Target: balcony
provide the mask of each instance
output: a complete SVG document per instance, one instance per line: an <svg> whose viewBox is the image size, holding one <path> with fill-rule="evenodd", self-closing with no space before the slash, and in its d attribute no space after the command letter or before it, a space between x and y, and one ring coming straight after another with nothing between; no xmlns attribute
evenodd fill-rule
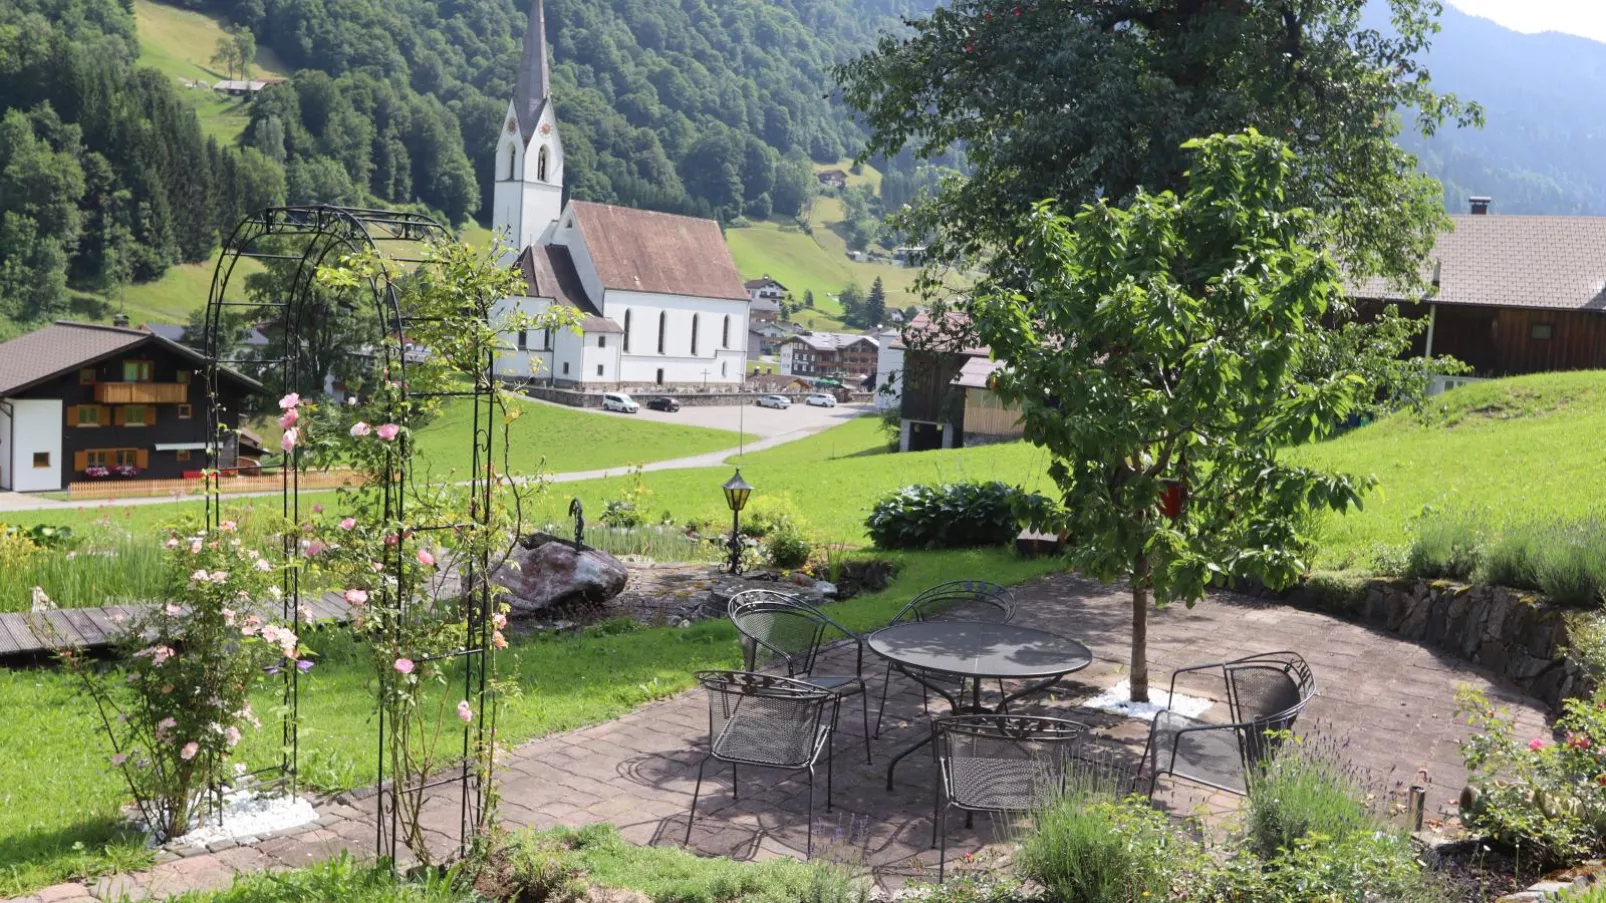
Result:
<svg viewBox="0 0 1606 903"><path fill-rule="evenodd" d="M180 404L188 402L189 384L175 383L103 382L95 384L95 401L102 404Z"/></svg>

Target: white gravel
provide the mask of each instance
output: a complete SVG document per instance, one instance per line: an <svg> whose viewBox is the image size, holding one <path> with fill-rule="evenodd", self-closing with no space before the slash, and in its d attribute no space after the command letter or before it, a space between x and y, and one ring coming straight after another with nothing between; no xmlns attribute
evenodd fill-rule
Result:
<svg viewBox="0 0 1606 903"><path fill-rule="evenodd" d="M1178 694L1173 699L1167 691L1151 689L1149 703L1134 703L1130 701L1130 681L1124 679L1081 706L1110 712L1134 719L1152 721L1159 712L1169 710L1186 717L1195 718L1207 711L1213 703L1209 700Z"/></svg>
<svg viewBox="0 0 1606 903"><path fill-rule="evenodd" d="M259 796L255 791L245 790L230 793L225 797L223 816L220 824L214 813L206 819L204 824L174 841L177 845L197 847L225 841L253 837L306 825L316 821L318 816L310 802L303 798L282 796Z"/></svg>

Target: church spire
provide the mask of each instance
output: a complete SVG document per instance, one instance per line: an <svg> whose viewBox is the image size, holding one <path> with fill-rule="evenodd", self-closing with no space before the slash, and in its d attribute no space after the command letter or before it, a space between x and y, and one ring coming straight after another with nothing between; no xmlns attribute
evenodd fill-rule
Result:
<svg viewBox="0 0 1606 903"><path fill-rule="evenodd" d="M549 101L550 84L546 44L543 0L531 0L528 25L523 39L523 54L517 78L514 104L524 142L527 146L535 132L542 108Z"/></svg>

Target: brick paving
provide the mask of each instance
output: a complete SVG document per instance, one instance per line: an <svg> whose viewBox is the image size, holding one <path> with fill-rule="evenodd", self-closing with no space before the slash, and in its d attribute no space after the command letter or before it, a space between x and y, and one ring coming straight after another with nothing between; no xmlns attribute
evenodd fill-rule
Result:
<svg viewBox="0 0 1606 903"><path fill-rule="evenodd" d="M1305 655L1316 675L1320 690L1298 727L1338 741L1383 793L1401 795L1412 782L1427 786L1430 813L1451 813L1465 778L1457 743L1469 730L1454 717L1454 693L1462 683L1478 687L1517 715L1524 731L1545 733L1543 713L1534 703L1459 660L1362 626L1240 596L1220 593L1192 609L1177 607L1150 614L1149 649L1152 682L1163 687L1172 668L1264 651L1293 650ZM526 743L510 753L500 773L503 825L542 828L609 822L637 844L679 845L685 836L687 813L707 730L706 696L693 691L640 709L615 721ZM882 734L873 744L875 764L865 766L857 699L846 704L835 746L833 810L825 812L821 785L815 816L816 852L863 863L884 887L935 878L936 852L931 847L934 766L923 752L903 760L892 793L883 786L888 758L926 732L918 688L896 677ZM1095 662L1034 707L1090 722L1113 755L1139 755L1147 727L1074 707L1125 676L1130 600L1122 590L1063 574L1018 587L1019 623L1075 637L1094 650ZM21 899L35 903L114 898L124 892L136 899L225 884L235 872L294 867L347 850L362 857L373 850L372 801L343 796L322 807L319 825L287 836L161 863L148 872L55 887ZM710 764L692 833L693 850L748 860L801 854L805 846L807 783L798 776L744 768L737 800L728 766ZM1157 802L1174 813L1229 819L1237 800L1162 780ZM972 831L953 813L946 820L950 861L990 848L1010 827L979 816ZM425 811L432 838L448 845L459 809L448 788ZM852 668L849 649L829 652L823 670ZM876 692L881 669L866 662ZM1213 694L1201 683L1186 688L1197 694ZM1219 704L1206 717L1222 717Z"/></svg>

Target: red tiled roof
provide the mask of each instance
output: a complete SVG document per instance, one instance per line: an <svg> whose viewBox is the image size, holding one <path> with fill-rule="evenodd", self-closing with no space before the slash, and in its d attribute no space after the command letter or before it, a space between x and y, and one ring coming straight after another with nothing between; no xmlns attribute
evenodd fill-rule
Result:
<svg viewBox="0 0 1606 903"><path fill-rule="evenodd" d="M583 317L581 328L587 332L623 333L623 329L614 321L603 316L587 295L573 263L569 248L557 245L534 245L526 248L519 257L518 263L527 285L527 293L529 297L549 298L559 305L570 307L580 311Z"/></svg>
<svg viewBox="0 0 1606 903"><path fill-rule="evenodd" d="M749 297L716 221L601 204L576 201L568 204L603 286L607 289L747 301Z"/></svg>

